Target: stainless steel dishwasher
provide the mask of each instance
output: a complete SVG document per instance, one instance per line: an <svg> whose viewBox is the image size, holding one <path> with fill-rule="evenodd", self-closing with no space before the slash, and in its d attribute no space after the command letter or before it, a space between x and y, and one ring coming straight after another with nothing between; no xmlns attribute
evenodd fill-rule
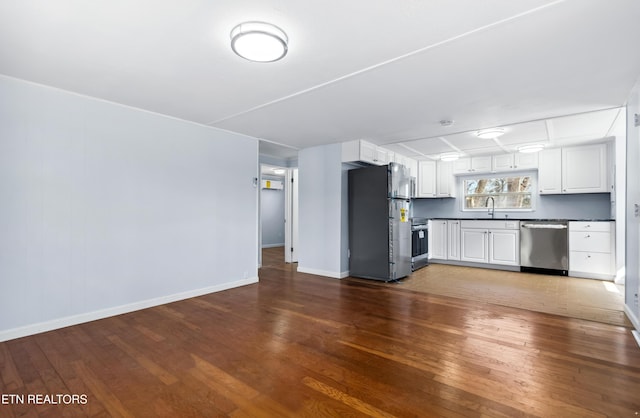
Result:
<svg viewBox="0 0 640 418"><path fill-rule="evenodd" d="M562 275L566 276L568 273L568 234L567 221L520 221L520 255L521 271L550 274Z"/></svg>

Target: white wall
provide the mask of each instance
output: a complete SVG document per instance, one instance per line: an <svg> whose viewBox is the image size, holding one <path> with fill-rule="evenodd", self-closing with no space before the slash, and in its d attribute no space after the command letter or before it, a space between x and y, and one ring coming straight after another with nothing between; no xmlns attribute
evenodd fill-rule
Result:
<svg viewBox="0 0 640 418"><path fill-rule="evenodd" d="M344 242L344 206L343 179L341 156L342 149L341 143L304 149L300 151L298 156L299 178L299 238L298 271L338 278L346 277L348 273L343 266L343 253L346 246Z"/></svg>
<svg viewBox="0 0 640 418"><path fill-rule="evenodd" d="M640 288L640 218L635 212L635 204L640 205L640 186L637 181L640 177L640 127L634 125L634 115L640 115L640 81L633 90L628 101L627 112L627 140L626 183L627 187L626 200L627 211L626 218L626 271L625 294L625 311L632 321L636 329L640 331L640 310L638 300Z"/></svg>
<svg viewBox="0 0 640 418"><path fill-rule="evenodd" d="M252 181L257 175L258 143L255 139L0 76L0 341L41 331L257 281L257 190Z"/></svg>

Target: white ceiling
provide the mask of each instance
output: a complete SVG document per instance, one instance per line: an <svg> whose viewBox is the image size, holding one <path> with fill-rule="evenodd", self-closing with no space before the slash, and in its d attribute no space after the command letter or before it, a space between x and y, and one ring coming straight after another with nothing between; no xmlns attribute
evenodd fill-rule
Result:
<svg viewBox="0 0 640 418"><path fill-rule="evenodd" d="M270 155L291 155L301 148L362 138L420 158L436 157L439 153L457 149L469 155L508 151L523 143L545 141L549 146L601 139L624 125L615 108L623 106L640 73L640 55L636 44L640 36L640 0L483 0L349 0L302 1L290 0L55 0L0 1L0 74L15 77L271 141L260 148ZM266 20L284 29L290 38L289 54L276 63L251 63L236 56L229 47L229 33L236 24L248 20ZM477 129L503 125L508 132L497 141L480 141L471 134ZM439 125L444 118L456 121L450 128Z"/></svg>

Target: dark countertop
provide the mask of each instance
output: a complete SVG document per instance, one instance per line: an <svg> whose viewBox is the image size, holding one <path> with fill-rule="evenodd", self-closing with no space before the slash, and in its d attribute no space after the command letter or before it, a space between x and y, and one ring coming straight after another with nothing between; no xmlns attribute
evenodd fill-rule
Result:
<svg viewBox="0 0 640 418"><path fill-rule="evenodd" d="M469 218L451 217L435 217L431 218L427 217L413 217L416 219L423 219L458 220L481 220L510 221L545 221L543 222L560 221L562 222L567 221L594 222L604 222L615 221L615 219L554 219L546 218L548 219L540 218L504 218L498 217L494 218L486 217Z"/></svg>

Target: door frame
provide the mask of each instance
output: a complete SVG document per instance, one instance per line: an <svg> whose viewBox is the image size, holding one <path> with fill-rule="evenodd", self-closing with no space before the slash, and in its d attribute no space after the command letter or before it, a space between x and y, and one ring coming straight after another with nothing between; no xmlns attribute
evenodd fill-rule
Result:
<svg viewBox="0 0 640 418"><path fill-rule="evenodd" d="M298 263L298 174L298 168L287 168L285 187L285 263Z"/></svg>

